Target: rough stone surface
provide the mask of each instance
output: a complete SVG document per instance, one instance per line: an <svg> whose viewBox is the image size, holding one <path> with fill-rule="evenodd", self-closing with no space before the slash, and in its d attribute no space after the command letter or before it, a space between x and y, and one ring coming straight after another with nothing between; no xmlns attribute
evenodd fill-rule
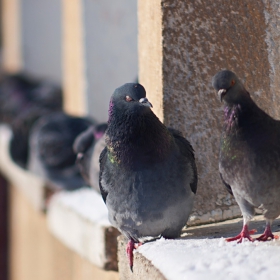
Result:
<svg viewBox="0 0 280 280"><path fill-rule="evenodd" d="M126 248L127 240L124 236L120 235L118 238L118 260L119 272L120 280L155 280L153 279L160 280L166 280L166 279L157 268L152 265L151 262L144 257L140 254L138 253L134 253L134 261L133 272L131 272L126 254Z"/></svg>
<svg viewBox="0 0 280 280"><path fill-rule="evenodd" d="M280 83L279 45L280 5L277 1L261 0L256 1L244 0L238 0L231 2L225 0L213 1L182 1L165 0L153 5L139 2L139 22L145 26L139 26L140 77L147 89L147 95L149 99L155 99L155 113L161 117L166 125L179 129L189 139L195 150L199 175L198 191L191 224L217 221L238 216L240 213L233 198L228 195L219 178L218 165L218 151L223 119L222 105L219 101L211 85L212 76L217 72L226 68L236 72L260 107L273 116L280 118L280 97L279 93ZM161 49L155 54L156 42ZM157 40L151 40L158 37L154 33L160 33L161 37ZM162 96L158 93L162 85Z"/></svg>
<svg viewBox="0 0 280 280"><path fill-rule="evenodd" d="M280 2L277 0L263 0L264 6L265 4L264 12L266 27L265 33L266 33L265 41L267 45L268 59L270 66L269 72L270 82L270 99L273 104L268 111L276 118L280 119L280 112L279 108L280 102L280 96L279 92L280 86L280 34ZM265 76L267 79L267 72Z"/></svg>

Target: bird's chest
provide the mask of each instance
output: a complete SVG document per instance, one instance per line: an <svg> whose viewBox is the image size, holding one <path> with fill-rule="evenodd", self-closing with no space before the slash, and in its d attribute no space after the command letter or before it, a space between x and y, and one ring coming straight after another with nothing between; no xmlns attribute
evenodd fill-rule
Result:
<svg viewBox="0 0 280 280"><path fill-rule="evenodd" d="M230 137L224 134L221 139L220 150L219 159L220 157L220 164L224 167L222 168L230 169L234 168L237 165L244 164L244 161L248 160L251 155L249 150L248 143L240 138L241 137Z"/></svg>
<svg viewBox="0 0 280 280"><path fill-rule="evenodd" d="M219 164L220 173L229 185L241 185L246 186L250 189L255 187L260 189L268 184L273 186L278 185L280 170L280 146L276 138L272 135L270 136L264 133L258 133L253 131L248 134L239 136L239 135L232 136L232 135L223 134L221 140Z"/></svg>
<svg viewBox="0 0 280 280"><path fill-rule="evenodd" d="M124 212L128 209L139 213L144 212L152 212L152 208L156 208L163 204L167 203L172 204L185 194L185 185L183 179L179 180L177 171L176 164L171 165L169 161L150 165L149 168L144 168L133 170L134 169L120 167L116 168L112 165L108 165L105 171L102 184L108 192L107 203L118 212ZM174 190L178 184L181 187L174 192ZM161 195L166 198L163 202L161 198Z"/></svg>

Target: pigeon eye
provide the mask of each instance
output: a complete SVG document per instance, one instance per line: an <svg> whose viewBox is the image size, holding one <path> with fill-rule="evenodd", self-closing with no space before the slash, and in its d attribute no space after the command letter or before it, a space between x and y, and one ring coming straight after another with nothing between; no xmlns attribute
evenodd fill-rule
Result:
<svg viewBox="0 0 280 280"><path fill-rule="evenodd" d="M126 96L126 101L129 102L133 101L133 100L130 96Z"/></svg>
<svg viewBox="0 0 280 280"><path fill-rule="evenodd" d="M235 84L235 80L232 80L231 82L231 86L233 86Z"/></svg>

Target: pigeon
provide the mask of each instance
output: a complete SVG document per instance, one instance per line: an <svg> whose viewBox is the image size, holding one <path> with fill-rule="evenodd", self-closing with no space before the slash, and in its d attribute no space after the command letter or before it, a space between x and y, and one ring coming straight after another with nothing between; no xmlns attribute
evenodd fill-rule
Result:
<svg viewBox="0 0 280 280"><path fill-rule="evenodd" d="M19 114L19 112L25 108L28 102L28 93L37 86L37 83L30 78L30 77L23 73L10 74L6 74L2 73L0 79L0 123L10 124L15 117Z"/></svg>
<svg viewBox="0 0 280 280"><path fill-rule="evenodd" d="M256 239L262 241L277 238L271 231L271 225L273 221L280 213L280 122L274 119L257 106L244 86L235 73L228 70L224 70L217 73L213 78L212 82L213 86L218 93L219 99L225 103L223 131L221 137L219 157L219 170L221 178L228 191L233 194L241 210L243 217L243 227L240 234L226 240L231 241L237 240L239 244L245 239L253 241L255 240L250 236L257 231L249 229L249 222L253 217L255 212L255 208L263 209L266 222L266 227L264 233Z"/></svg>
<svg viewBox="0 0 280 280"><path fill-rule="evenodd" d="M87 118L74 117L61 112L59 112L41 117L34 125L30 133L29 152L28 170L38 175L46 180L49 187L55 190L74 190L85 186L86 185L75 163L76 159L76 156L72 148L75 138L83 131L87 130L94 122Z"/></svg>
<svg viewBox="0 0 280 280"><path fill-rule="evenodd" d="M2 123L11 124L16 117L23 111L29 110L31 106L35 104L41 108L47 108L51 109L58 108L62 109L62 91L60 87L48 81L34 79L22 71L21 73L11 74L0 74L0 122Z"/></svg>
<svg viewBox="0 0 280 280"><path fill-rule="evenodd" d="M105 146L105 140L103 136L107 128L107 123L100 123L102 124L94 125L90 126L87 130L78 135L74 142L73 149L77 156L76 162L83 177L88 184L90 186L94 189L99 192L99 157L101 153Z"/></svg>
<svg viewBox="0 0 280 280"><path fill-rule="evenodd" d="M146 97L146 92L143 86L137 83L127 83L115 90L110 100L109 109L108 127L105 134L106 146L100 156L100 191L108 209L109 222L129 239L126 250L131 270L133 266L133 250L143 243L162 237L171 239L179 237L182 229L186 224L193 206L194 199L197 188L197 173L193 148L187 139L185 139L179 131L166 127L151 110L152 105Z"/></svg>
<svg viewBox="0 0 280 280"><path fill-rule="evenodd" d="M37 119L44 115L47 115L53 112L62 112L62 90L57 86L45 81L36 82L32 81L29 87L22 88L16 93L20 96L25 98L24 99L20 106L15 104L15 93L7 91L10 101L11 107L15 109L12 113L12 116L8 123L11 127L13 134L10 145L10 153L14 162L25 169L27 168L28 146L28 141L30 130ZM9 110L5 113L8 114Z"/></svg>

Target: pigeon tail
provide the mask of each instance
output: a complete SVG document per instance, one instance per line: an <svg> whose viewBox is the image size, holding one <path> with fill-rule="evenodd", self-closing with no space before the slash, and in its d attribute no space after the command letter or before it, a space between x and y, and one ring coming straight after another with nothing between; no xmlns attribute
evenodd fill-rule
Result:
<svg viewBox="0 0 280 280"><path fill-rule="evenodd" d="M233 241L238 240L237 243L242 243L243 239L246 238L250 241L253 242L254 240L250 235L255 233L257 231L254 229L249 231L248 229L248 225L246 224L245 224L242 229L242 230L240 234L236 236L231 238L227 238L226 241L229 242Z"/></svg>

